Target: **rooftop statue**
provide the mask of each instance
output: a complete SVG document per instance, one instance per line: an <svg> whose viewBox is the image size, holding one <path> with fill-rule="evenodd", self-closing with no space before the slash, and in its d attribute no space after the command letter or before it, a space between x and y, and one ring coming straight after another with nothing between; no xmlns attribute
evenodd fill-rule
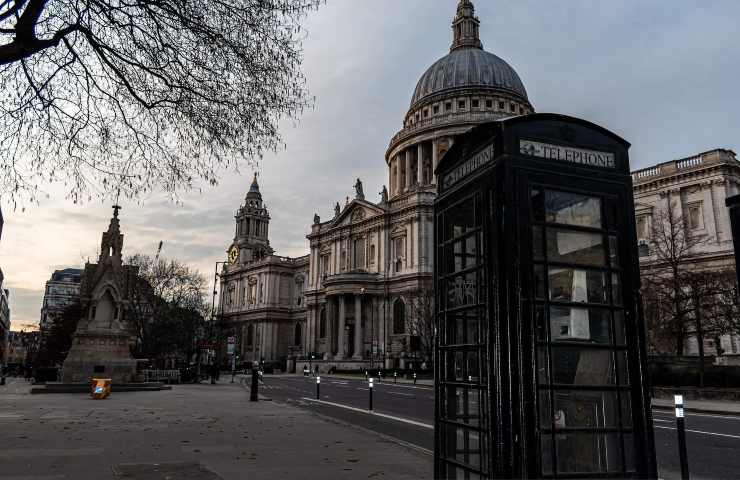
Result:
<svg viewBox="0 0 740 480"><path fill-rule="evenodd" d="M358 178L356 183L354 187L356 191L356 198L360 200L364 200L365 198L363 189L363 185L360 179Z"/></svg>

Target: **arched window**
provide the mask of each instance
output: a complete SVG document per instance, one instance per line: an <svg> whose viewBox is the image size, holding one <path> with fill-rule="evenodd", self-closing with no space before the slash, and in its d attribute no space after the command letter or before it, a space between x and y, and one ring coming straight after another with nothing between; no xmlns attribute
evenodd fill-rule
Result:
<svg viewBox="0 0 740 480"><path fill-rule="evenodd" d="M295 333L294 346L300 346L302 342L302 327L300 323L297 323L295 329Z"/></svg>
<svg viewBox="0 0 740 480"><path fill-rule="evenodd" d="M254 342L254 326L253 324L249 324L247 328L246 339L246 343L247 349L251 349Z"/></svg>
<svg viewBox="0 0 740 480"><path fill-rule="evenodd" d="M405 333L405 305L402 299L398 298L394 303L393 310L393 330L394 334L401 334Z"/></svg>
<svg viewBox="0 0 740 480"><path fill-rule="evenodd" d="M326 314L326 309L322 308L320 312L319 331L320 329L319 336L321 338L326 338L327 323Z"/></svg>

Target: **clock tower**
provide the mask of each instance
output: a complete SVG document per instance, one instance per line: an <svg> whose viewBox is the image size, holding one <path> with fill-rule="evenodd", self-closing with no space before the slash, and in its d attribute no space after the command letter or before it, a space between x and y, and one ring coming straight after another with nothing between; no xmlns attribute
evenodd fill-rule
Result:
<svg viewBox="0 0 740 480"><path fill-rule="evenodd" d="M268 231L270 218L267 207L263 204L256 173L245 199L245 204L239 208L235 216L236 224L234 241L228 252L229 263L247 263L262 259L274 253L269 244Z"/></svg>

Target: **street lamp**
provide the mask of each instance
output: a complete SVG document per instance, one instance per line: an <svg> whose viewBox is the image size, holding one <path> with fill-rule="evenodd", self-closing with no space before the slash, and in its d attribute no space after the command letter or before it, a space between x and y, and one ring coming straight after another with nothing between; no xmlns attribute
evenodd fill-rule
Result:
<svg viewBox="0 0 740 480"><path fill-rule="evenodd" d="M218 269L219 265L225 265L229 263L228 261L216 261L215 264L214 279L212 300L212 304L210 325L209 340L214 337L215 329L214 321L215 319L215 300L218 293L217 288L217 281L219 277ZM220 347L217 337L216 339L216 350L215 355L214 362L218 362L218 355Z"/></svg>

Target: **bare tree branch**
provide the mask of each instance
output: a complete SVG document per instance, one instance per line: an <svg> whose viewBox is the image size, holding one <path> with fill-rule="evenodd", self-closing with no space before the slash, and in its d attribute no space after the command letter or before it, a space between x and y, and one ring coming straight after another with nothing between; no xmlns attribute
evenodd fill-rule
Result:
<svg viewBox="0 0 740 480"><path fill-rule="evenodd" d="M300 68L302 59L300 23L307 13L321 4L324 0L130 0L125 2L106 0L0 0L0 130L0 193L17 201L36 200L44 184L63 184L67 197L75 201L120 194L134 198L157 187L173 196L202 182L215 184L221 172L257 159L283 145L277 126L282 118L296 119L311 104Z"/></svg>

